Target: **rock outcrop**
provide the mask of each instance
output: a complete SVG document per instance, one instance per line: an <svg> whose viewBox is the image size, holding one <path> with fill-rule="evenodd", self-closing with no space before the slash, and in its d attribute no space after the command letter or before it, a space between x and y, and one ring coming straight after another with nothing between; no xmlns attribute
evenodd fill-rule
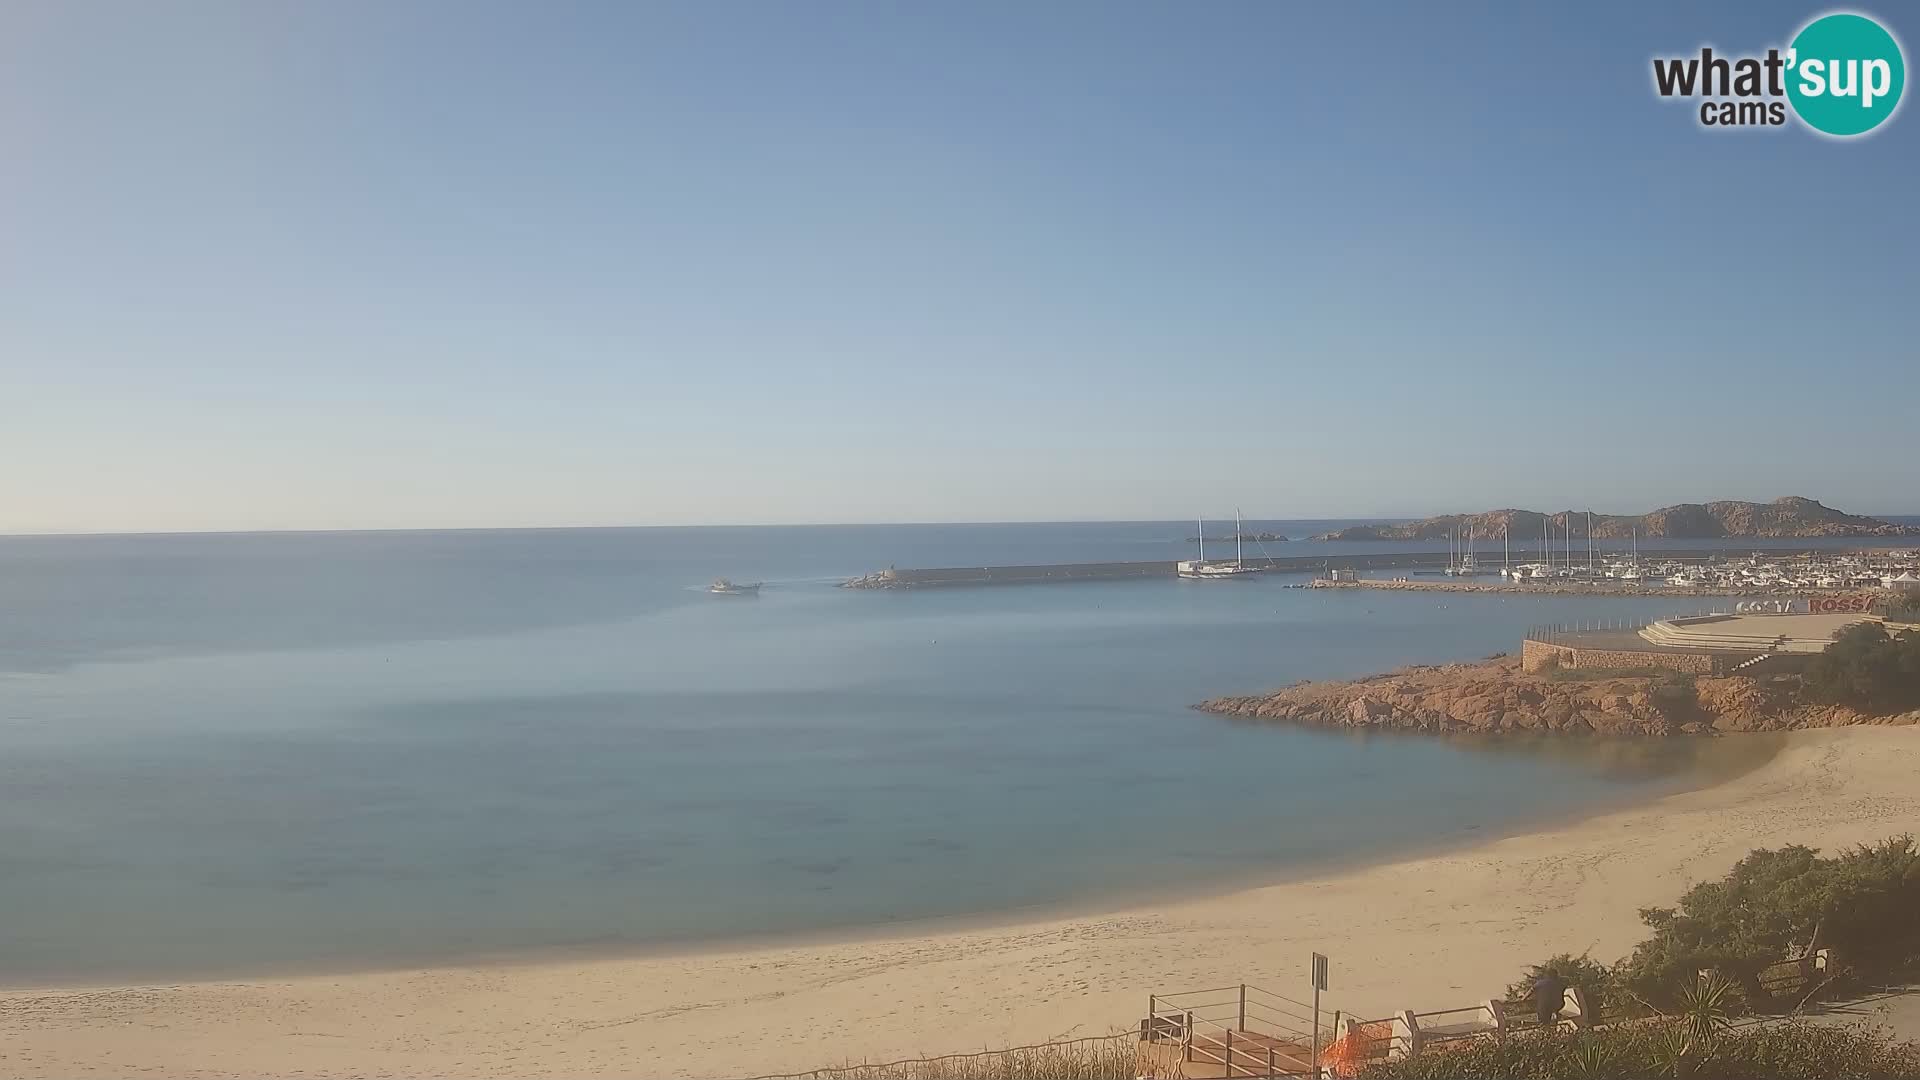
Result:
<svg viewBox="0 0 1920 1080"><path fill-rule="evenodd" d="M1400 524L1355 526L1316 537L1327 540L1437 540L1472 530L1481 540L1495 541L1504 533L1517 543L1539 540L1546 521L1557 543L1570 531L1575 545L1587 539L1589 518L1594 539L1661 538L1765 538L1864 537L1920 535L1920 528L1844 513L1810 499L1790 495L1767 503L1728 501L1668 506L1643 515L1620 515L1567 511L1550 514L1530 510L1504 509L1475 514L1445 515Z"/></svg>
<svg viewBox="0 0 1920 1080"><path fill-rule="evenodd" d="M1237 541L1250 542L1289 542L1289 538L1284 535L1268 531L1248 532L1208 538L1217 544L1225 544ZM1196 535L1186 537L1186 543L1195 543L1202 538Z"/></svg>
<svg viewBox="0 0 1920 1080"><path fill-rule="evenodd" d="M1200 710L1244 719L1362 730L1397 730L1433 734L1509 735L1530 734L1669 736L1920 722L1920 713L1875 717L1842 706L1812 705L1802 700L1797 678L1634 676L1581 678L1523 673L1518 658L1502 657L1476 663L1410 667L1352 681L1303 682L1262 696L1213 698L1196 706Z"/></svg>

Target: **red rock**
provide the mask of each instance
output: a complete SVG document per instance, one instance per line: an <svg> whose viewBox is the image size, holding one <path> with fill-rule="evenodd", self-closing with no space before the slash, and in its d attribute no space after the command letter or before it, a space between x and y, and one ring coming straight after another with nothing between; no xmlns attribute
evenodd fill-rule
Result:
<svg viewBox="0 0 1920 1080"><path fill-rule="evenodd" d="M1696 678L1692 702L1676 702L1669 692L1656 699L1650 678L1626 676L1593 680L1563 680L1523 673L1517 658L1505 657L1476 663L1412 667L1353 681L1301 682L1267 695L1209 700L1196 707L1204 711L1303 725L1362 729L1385 728L1445 734L1492 734L1550 731L1572 735L1705 735L1720 732L1774 731L1859 724L1920 724L1920 712L1884 717L1867 716L1845 707L1801 702L1798 681L1789 675L1759 680L1738 676Z"/></svg>

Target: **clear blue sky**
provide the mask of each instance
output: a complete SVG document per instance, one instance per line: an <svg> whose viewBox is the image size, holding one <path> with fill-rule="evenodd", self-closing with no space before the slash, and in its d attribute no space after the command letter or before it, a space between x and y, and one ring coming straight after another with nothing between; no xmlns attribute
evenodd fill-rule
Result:
<svg viewBox="0 0 1920 1080"><path fill-rule="evenodd" d="M1794 4L1446 5L1043 3L75 3L8 0L0 25L0 531L1038 519L1381 515L1509 505L1638 510L1679 500L1807 494L1857 512L1920 512L1919 116L1908 106L1875 136L1842 144L1793 129L1714 134L1650 90L1649 57L1780 45L1820 7ZM1914 48L1920 14L1901 5L1876 12Z"/></svg>

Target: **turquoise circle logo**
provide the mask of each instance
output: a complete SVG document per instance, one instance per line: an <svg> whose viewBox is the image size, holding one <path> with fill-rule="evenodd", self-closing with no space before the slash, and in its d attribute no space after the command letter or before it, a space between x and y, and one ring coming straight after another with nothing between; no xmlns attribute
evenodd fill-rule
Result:
<svg viewBox="0 0 1920 1080"><path fill-rule="evenodd" d="M1801 30L1791 43L1787 56L1788 80L1787 95L1797 116L1815 130L1837 137L1850 137L1868 133L1891 116L1899 104L1904 86L1904 59L1899 43L1875 20L1852 13L1835 13L1818 18Z"/></svg>

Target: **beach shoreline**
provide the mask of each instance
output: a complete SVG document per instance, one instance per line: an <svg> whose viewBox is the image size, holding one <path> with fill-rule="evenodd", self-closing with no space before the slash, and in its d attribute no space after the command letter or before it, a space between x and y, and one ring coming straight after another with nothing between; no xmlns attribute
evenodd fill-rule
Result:
<svg viewBox="0 0 1920 1080"><path fill-rule="evenodd" d="M1530 820L1508 820L1415 839L1389 847L1332 855L1173 882L1162 882L1045 902L956 913L684 939L644 940L613 938L582 942L479 949L449 957L425 955L376 966L353 960L293 966L243 963L172 972L130 970L8 980L0 970L0 996L26 992L81 992L113 989L331 977L375 976L452 970L503 969L598 962L669 960L787 948L849 946L873 941L999 930L1046 922L1096 919L1143 908L1182 904L1247 891L1317 879L1398 862L1459 852L1503 839L1559 827L1726 783L1764 766L1785 746L1777 732L1741 733L1719 741L1748 747L1751 753L1679 770L1645 788L1618 792L1611 798L1563 808L1545 808ZM1325 739L1484 739L1474 734L1434 734L1396 729L1360 732L1302 728L1302 733ZM1545 744L1564 741L1564 736L1537 734L1508 736L1508 744L1529 739Z"/></svg>
<svg viewBox="0 0 1920 1080"><path fill-rule="evenodd" d="M1528 962L1564 950L1612 961L1639 938L1638 907L1672 902L1689 883L1721 873L1750 848L1796 842L1831 848L1910 830L1920 818L1920 729L1905 726L1794 733L1767 763L1720 783L1467 846L1314 872L1277 882L1105 911L967 926L886 925L808 940L664 953L150 985L0 990L0 1075L123 1076L146 1068L177 1076L237 1076L300 1071L306 1076L431 1074L465 1076L548 1074L722 1077L1105 1033L1135 1024L1149 994L1244 981L1297 994L1309 950L1331 954L1336 976L1326 1007L1370 1014L1470 1004L1498 992Z"/></svg>

